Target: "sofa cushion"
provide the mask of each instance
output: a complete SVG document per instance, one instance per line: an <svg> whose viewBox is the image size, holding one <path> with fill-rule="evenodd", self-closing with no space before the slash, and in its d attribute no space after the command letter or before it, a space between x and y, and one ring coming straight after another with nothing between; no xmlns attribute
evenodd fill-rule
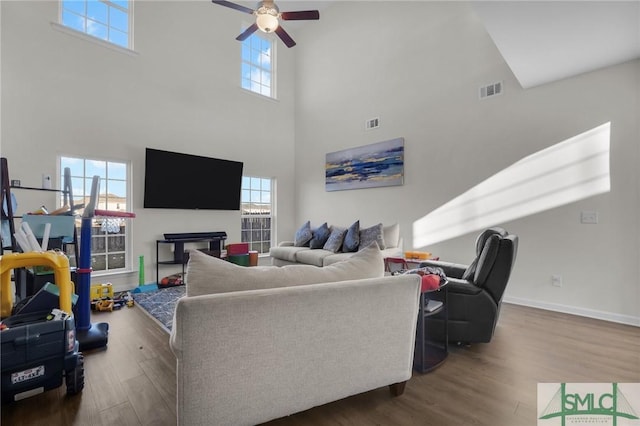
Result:
<svg viewBox="0 0 640 426"><path fill-rule="evenodd" d="M495 234L488 237L478 259L473 282L478 286L483 286L488 275L496 259L500 243L500 236Z"/></svg>
<svg viewBox="0 0 640 426"><path fill-rule="evenodd" d="M358 250L359 243L360 239L360 231L359 220L355 222L348 228L344 238L342 249L343 252L354 252Z"/></svg>
<svg viewBox="0 0 640 426"><path fill-rule="evenodd" d="M331 232L329 237L327 241L323 247L323 249L331 251L335 253L339 251L343 244L344 237L347 231L345 228L335 226L331 226Z"/></svg>
<svg viewBox="0 0 640 426"><path fill-rule="evenodd" d="M461 278L465 280L472 281L476 281L475 275L479 260L481 254L483 250L488 239L493 235L506 236L506 232L503 228L497 227L485 229L476 239L476 258L469 264ZM483 282L486 277L480 277L482 282Z"/></svg>
<svg viewBox="0 0 640 426"><path fill-rule="evenodd" d="M296 262L296 256L298 252L305 251L310 251L309 247L282 246L272 247L269 252L270 256L280 259L292 262Z"/></svg>
<svg viewBox="0 0 640 426"><path fill-rule="evenodd" d="M192 251L187 270L187 296L195 296L208 294L269 288L283 287L358 279L374 278L384 276L384 266L382 254L376 244L372 245L343 261L321 268L309 265L289 265L281 267L270 266L244 267L205 254L198 251Z"/></svg>
<svg viewBox="0 0 640 426"><path fill-rule="evenodd" d="M348 259L355 254L353 253L331 253L330 256L327 256L323 258L323 265L321 266L327 266L332 264L338 262Z"/></svg>
<svg viewBox="0 0 640 426"><path fill-rule="evenodd" d="M294 241L294 245L298 247L308 246L309 242L312 238L312 232L310 226L310 221L307 221L296 231Z"/></svg>
<svg viewBox="0 0 640 426"><path fill-rule="evenodd" d="M311 249L322 249L324 246L330 235L330 231L328 226L326 222L311 232L313 235L309 245Z"/></svg>
<svg viewBox="0 0 640 426"><path fill-rule="evenodd" d="M335 255L332 251L321 249L315 249L313 250L301 251L296 254L296 261L302 264L318 266L322 267L324 264L324 259L328 256Z"/></svg>
<svg viewBox="0 0 640 426"><path fill-rule="evenodd" d="M395 224L383 227L383 236L386 248L393 248L398 247L400 237L399 228L399 224Z"/></svg>
<svg viewBox="0 0 640 426"><path fill-rule="evenodd" d="M383 229L383 224L379 222L379 224L366 228L360 230L360 244L359 248L361 249L366 247L373 242L377 243L381 250L385 249L385 245Z"/></svg>

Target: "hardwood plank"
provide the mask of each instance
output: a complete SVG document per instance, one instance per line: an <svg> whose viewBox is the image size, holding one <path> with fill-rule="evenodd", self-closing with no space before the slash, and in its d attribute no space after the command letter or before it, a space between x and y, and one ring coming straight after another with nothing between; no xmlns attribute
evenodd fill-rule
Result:
<svg viewBox="0 0 640 426"><path fill-rule="evenodd" d="M124 384L127 393L132 406L136 414L142 425L156 426L173 425L176 423L175 413L172 412L162 398L161 394L154 386L147 376L143 375L127 380Z"/></svg>
<svg viewBox="0 0 640 426"><path fill-rule="evenodd" d="M121 404L105 410L102 410L99 415L99 422L95 423L95 425L106 426L111 426L115 425L122 426L138 426L141 424L135 411L128 401Z"/></svg>

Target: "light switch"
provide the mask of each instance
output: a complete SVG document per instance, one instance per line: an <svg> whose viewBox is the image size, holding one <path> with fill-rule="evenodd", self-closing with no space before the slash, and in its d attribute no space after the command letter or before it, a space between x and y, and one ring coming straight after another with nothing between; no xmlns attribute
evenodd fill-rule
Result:
<svg viewBox="0 0 640 426"><path fill-rule="evenodd" d="M581 223L584 224L597 224L598 222L598 212L596 211L582 211L581 214Z"/></svg>

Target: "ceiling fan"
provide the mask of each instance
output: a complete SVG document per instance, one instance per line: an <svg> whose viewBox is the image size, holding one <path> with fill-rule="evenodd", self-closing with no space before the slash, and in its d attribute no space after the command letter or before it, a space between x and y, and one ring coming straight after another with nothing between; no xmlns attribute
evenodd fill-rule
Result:
<svg viewBox="0 0 640 426"><path fill-rule="evenodd" d="M227 1L221 0L212 0L213 3L251 14L256 16L256 21L235 39L242 42L258 29L266 33L270 33L275 32L289 49L297 44L279 24L279 20L319 20L319 13L317 10L280 12L273 0L267 0L261 1L257 4L257 8L254 10L244 6Z"/></svg>

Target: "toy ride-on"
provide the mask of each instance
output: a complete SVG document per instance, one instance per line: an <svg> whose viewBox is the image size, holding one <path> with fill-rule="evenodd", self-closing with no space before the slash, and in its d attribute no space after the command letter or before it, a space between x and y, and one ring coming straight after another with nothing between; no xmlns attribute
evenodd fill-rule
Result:
<svg viewBox="0 0 640 426"><path fill-rule="evenodd" d="M3 319L0 325L1 386L2 402L16 401L61 386L64 378L67 394L72 395L81 392L84 386L84 361L76 335L75 321L72 311L72 301L73 285L70 280L69 263L67 258L63 253L51 251L47 252L13 253L0 256L0 306ZM25 309L12 316L13 300L10 283L11 270L31 266L47 266L53 269L57 285L51 285L46 287L57 289L59 295L58 304L59 308L51 308L23 313Z"/></svg>

